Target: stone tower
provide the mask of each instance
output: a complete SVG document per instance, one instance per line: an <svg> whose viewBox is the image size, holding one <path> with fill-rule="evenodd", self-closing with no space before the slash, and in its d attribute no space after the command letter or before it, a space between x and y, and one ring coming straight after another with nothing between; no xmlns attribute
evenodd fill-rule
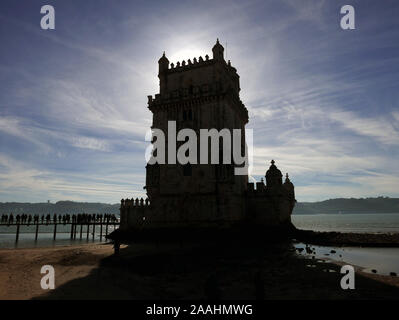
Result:
<svg viewBox="0 0 399 320"><path fill-rule="evenodd" d="M170 64L165 54L158 60L160 91L154 97L148 96L148 107L153 115L152 128L161 129L165 134L167 144L170 139L177 139L168 132L168 121L176 121L176 131L186 128L193 129L200 137L200 129L227 129L231 131L235 129L241 129L241 147L243 156L245 149L245 126L248 121L248 111L241 101L239 95L240 90L239 77L235 68L231 66L230 61L226 62L224 58L224 49L218 40L212 49L213 57L206 56ZM152 207L151 219L154 225L161 221L164 225L166 220L172 226L177 226L190 224L204 225L233 222L244 218L245 212L245 203L244 194L247 188L248 175L234 175L235 164L199 164L199 158L196 164L146 164L146 184L145 188ZM221 149L219 163L222 163L222 153ZM168 157L168 149L166 149L166 160ZM178 141L177 148L183 143ZM198 143L198 158L200 152ZM221 138L220 149L223 144Z"/></svg>
<svg viewBox="0 0 399 320"><path fill-rule="evenodd" d="M224 47L217 41L212 50L212 59L208 56L191 59L174 64L169 62L164 52L158 62L159 68L158 74L160 86L159 93L154 96L148 96L148 107L153 115L153 143L155 147L159 138L155 133L156 129L162 132L165 143L165 162L150 161L146 167L146 183L147 199L121 199L121 218L120 231L126 239L140 234L165 235L168 239L179 227L181 231L194 230L221 230L228 230L229 226L243 230L249 226L249 233L256 229L264 233L266 229L291 229L291 215L296 201L294 186L287 175L284 184L281 171L277 167L273 159L265 175L266 185L263 179L254 183L248 183L248 176L245 165L233 162L225 163L224 158L226 148L228 154L236 149L244 156L246 152L245 127L248 121L248 112L239 97L240 88L238 71L224 60ZM211 143L208 138L208 161L200 161L201 155L202 138L200 131L213 130L221 133L223 129L231 138L233 130L240 129L238 149L236 144L225 146L225 137L219 139L219 147L215 149L219 161L211 163ZM179 147L186 144L185 139L177 139L177 133L183 129L190 129L197 141L197 152L188 162L170 161L170 157L176 159L179 152ZM156 147L151 160L158 159L158 151ZM237 175L236 170L240 166L245 175ZM169 131L171 122L175 130Z"/></svg>

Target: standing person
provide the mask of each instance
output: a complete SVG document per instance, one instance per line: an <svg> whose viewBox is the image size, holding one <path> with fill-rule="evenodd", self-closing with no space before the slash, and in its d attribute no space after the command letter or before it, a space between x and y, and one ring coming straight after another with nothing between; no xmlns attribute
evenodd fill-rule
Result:
<svg viewBox="0 0 399 320"><path fill-rule="evenodd" d="M114 242L114 255L119 255L120 245L120 241L119 239L115 239Z"/></svg>

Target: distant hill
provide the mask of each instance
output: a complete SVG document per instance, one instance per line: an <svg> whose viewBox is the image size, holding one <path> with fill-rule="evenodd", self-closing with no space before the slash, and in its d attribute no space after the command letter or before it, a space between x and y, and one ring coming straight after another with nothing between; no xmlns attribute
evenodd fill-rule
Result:
<svg viewBox="0 0 399 320"><path fill-rule="evenodd" d="M60 201L55 203L20 203L14 202L0 203L0 214L7 214L11 213L16 214L20 213L35 214L66 214L89 213L100 213L119 214L119 210L120 204L91 203L82 202L64 201Z"/></svg>
<svg viewBox="0 0 399 320"><path fill-rule="evenodd" d="M362 198L358 199L352 198L340 198L327 200L319 202L298 202L294 209L294 214L335 214L340 212L344 214L369 213L399 213L399 198L379 197L375 198Z"/></svg>
<svg viewBox="0 0 399 320"><path fill-rule="evenodd" d="M363 198L359 199L351 198L348 199L344 198L333 199L317 202L298 202L294 209L294 214L335 214L340 212L344 214L353 213L399 213L399 198L377 197L379 198ZM20 213L35 214L58 214L97 213L102 213L119 214L119 210L120 204L90 203L84 202L61 201L54 203L20 203L14 202L0 203L0 214L7 214L11 213L16 214Z"/></svg>

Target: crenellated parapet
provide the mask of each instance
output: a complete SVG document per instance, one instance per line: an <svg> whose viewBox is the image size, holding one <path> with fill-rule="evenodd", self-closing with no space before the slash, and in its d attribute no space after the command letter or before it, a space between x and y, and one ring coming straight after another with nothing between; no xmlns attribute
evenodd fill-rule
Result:
<svg viewBox="0 0 399 320"><path fill-rule="evenodd" d="M145 222L145 218L150 212L152 207L150 202L148 198L145 199L141 198L135 198L137 199L131 198L133 199L122 199L120 208L121 226L122 229L134 228L138 228L142 226Z"/></svg>
<svg viewBox="0 0 399 320"><path fill-rule="evenodd" d="M239 122L248 123L248 112L241 100L239 95L240 87L239 76L236 69L231 64L230 60L226 62L224 58L224 49L218 40L212 49L212 58L208 55L198 57L190 58L186 60L170 63L164 52L158 62L159 68L158 76L159 80L159 94L148 96L148 107L154 114L160 111L170 112L174 118L176 113L188 108L213 104L217 106L221 109L227 106L234 109L235 113L240 116Z"/></svg>
<svg viewBox="0 0 399 320"><path fill-rule="evenodd" d="M121 199L121 209L124 208L136 207L141 206L149 206L150 204L150 202L148 198L144 199L143 198L139 198L133 199L135 198L130 199L126 198L128 199Z"/></svg>
<svg viewBox="0 0 399 320"><path fill-rule="evenodd" d="M188 70L188 69L193 68L200 67L213 64L215 60L211 59L210 59L208 55L205 55L205 59L201 58L203 57L201 56L197 59L196 57L192 59L188 59L187 62L184 60L181 62L171 63L169 69L168 67L168 72Z"/></svg>

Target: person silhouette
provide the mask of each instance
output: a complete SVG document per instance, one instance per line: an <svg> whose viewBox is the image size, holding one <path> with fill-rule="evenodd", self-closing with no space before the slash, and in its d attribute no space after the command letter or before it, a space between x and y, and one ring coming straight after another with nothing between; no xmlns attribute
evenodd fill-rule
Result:
<svg viewBox="0 0 399 320"><path fill-rule="evenodd" d="M114 255L119 255L120 247L120 240L116 239L114 241L114 247L113 245L114 251Z"/></svg>

